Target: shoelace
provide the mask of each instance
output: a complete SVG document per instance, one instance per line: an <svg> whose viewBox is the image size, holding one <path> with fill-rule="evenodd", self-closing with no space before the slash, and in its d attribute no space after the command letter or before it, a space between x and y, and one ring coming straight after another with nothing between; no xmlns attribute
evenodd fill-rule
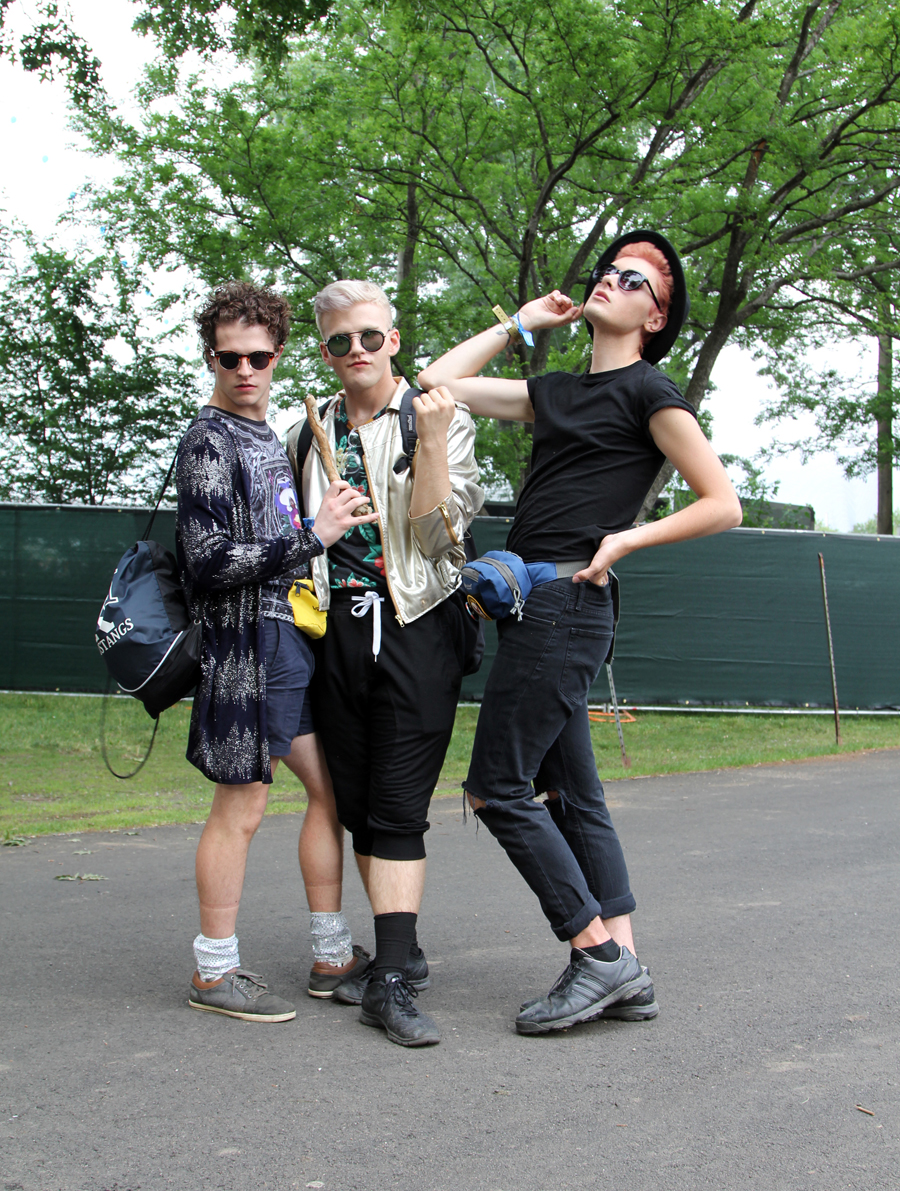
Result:
<svg viewBox="0 0 900 1191"><path fill-rule="evenodd" d="M267 985L259 974L255 974L245 970L239 969L231 975L233 988L240 991L250 999L255 999L264 993L267 989Z"/></svg>
<svg viewBox="0 0 900 1191"><path fill-rule="evenodd" d="M419 995L417 991L402 975L388 982L387 986L389 994L393 995L402 1013L407 1016L418 1015L418 1010L411 1000Z"/></svg>

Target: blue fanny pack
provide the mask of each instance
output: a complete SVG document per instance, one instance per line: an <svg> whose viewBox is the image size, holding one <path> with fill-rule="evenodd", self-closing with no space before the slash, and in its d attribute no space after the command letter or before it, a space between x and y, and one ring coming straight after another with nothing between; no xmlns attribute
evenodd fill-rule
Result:
<svg viewBox="0 0 900 1191"><path fill-rule="evenodd" d="M498 620L514 613L520 621L524 604L534 586L554 580L558 577L556 564L546 562L526 563L517 554L506 551L490 551L481 557L465 565L461 571L461 587L471 612L485 620Z"/></svg>

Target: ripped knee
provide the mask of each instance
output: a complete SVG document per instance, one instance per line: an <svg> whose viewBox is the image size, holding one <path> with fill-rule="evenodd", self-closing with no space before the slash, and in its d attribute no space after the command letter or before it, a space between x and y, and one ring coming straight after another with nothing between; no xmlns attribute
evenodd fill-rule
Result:
<svg viewBox="0 0 900 1191"><path fill-rule="evenodd" d="M470 792L466 790L466 795L469 805L473 812L483 809L486 805L486 801L474 795Z"/></svg>

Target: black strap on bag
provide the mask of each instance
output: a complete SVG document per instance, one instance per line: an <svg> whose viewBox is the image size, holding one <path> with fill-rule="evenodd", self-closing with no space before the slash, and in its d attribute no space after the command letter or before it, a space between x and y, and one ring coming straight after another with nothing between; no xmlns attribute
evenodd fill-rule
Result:
<svg viewBox="0 0 900 1191"><path fill-rule="evenodd" d="M160 721L160 715L155 716L153 729L146 753L133 770L124 774L117 772L109 761L106 731L107 713L114 681L110 673L107 683L107 688L101 703L101 721L100 734L101 754L107 768L112 775L123 780L127 780L135 776L145 765L152 751ZM139 540L144 541L148 540L163 497L171 479L177 460L177 450L160 489L155 506L143 535Z"/></svg>

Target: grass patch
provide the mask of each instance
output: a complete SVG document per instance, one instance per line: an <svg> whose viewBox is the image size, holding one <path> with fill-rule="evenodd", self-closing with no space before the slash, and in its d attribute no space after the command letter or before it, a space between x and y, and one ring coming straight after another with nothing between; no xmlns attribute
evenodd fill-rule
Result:
<svg viewBox="0 0 900 1191"><path fill-rule="evenodd" d="M78 831L132 829L144 826L205 821L214 787L184 759L190 713L187 703L164 713L150 761L133 780L116 780L104 767L100 747L101 699L23 695L0 695L0 838ZM832 719L824 716L758 716L639 713L635 723L623 726L632 767L624 770L614 723L591 725L598 770L604 779L706 770L900 747L900 719L888 717L855 717L842 720L843 746L835 747ZM135 700L115 699L108 706L107 740L111 762L123 773L133 768L146 749L153 723ZM438 788L438 794L458 793L468 767L478 708L459 708L456 726ZM271 790L268 814L305 809L304 788L282 765Z"/></svg>

